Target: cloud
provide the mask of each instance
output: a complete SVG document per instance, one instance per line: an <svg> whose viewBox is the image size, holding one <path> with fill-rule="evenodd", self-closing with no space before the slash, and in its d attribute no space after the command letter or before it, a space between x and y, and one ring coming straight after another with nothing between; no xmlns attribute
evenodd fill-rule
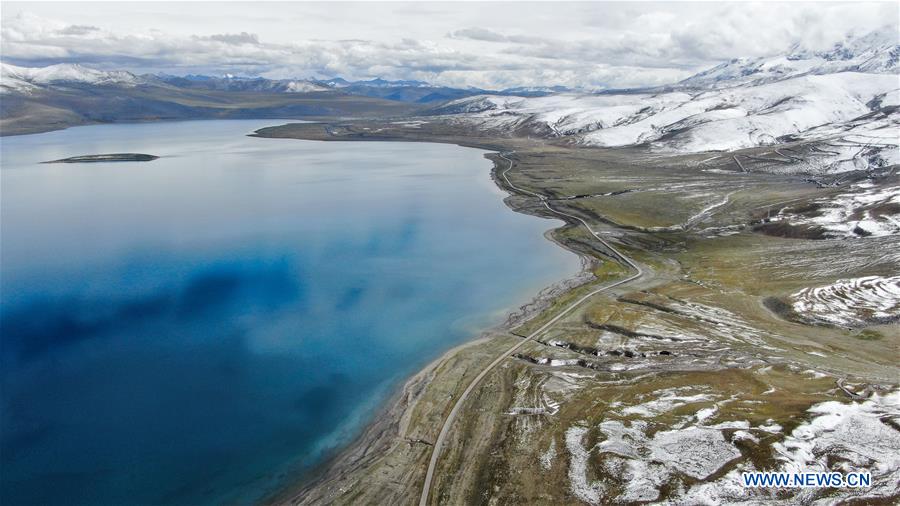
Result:
<svg viewBox="0 0 900 506"><path fill-rule="evenodd" d="M507 35L484 28L464 28L460 30L455 30L447 34L447 38L459 40L472 40L484 42L504 42L516 44L538 44L547 42L547 39L525 35Z"/></svg>
<svg viewBox="0 0 900 506"><path fill-rule="evenodd" d="M217 34L206 37L209 40L221 42L228 44L240 45L241 44L248 44L259 45L259 38L257 34L251 34L246 32L242 32L237 34Z"/></svg>
<svg viewBox="0 0 900 506"><path fill-rule="evenodd" d="M469 40L491 42L497 42L523 44L536 44L546 42L545 38L520 35L508 35L485 28L473 27L453 31L447 34L448 38L460 40Z"/></svg>
<svg viewBox="0 0 900 506"><path fill-rule="evenodd" d="M186 15L174 18L166 11L144 16L117 14L86 6L77 11L39 15L24 11L4 16L0 24L3 60L20 65L37 66L76 61L100 68L150 72L262 75L268 77L322 77L416 79L451 86L497 88L517 86L562 85L591 88L650 86L676 81L732 58L779 54L795 44L819 50L847 37L887 25L897 33L896 4L806 4L746 3L702 4L538 3L512 10L509 4L462 5L394 4L387 10L364 4L335 4L328 8L310 4L274 4L263 9L243 4L224 4L212 14L206 6L185 6ZM197 27L208 28L208 33L196 33ZM493 26L484 20L498 20Z"/></svg>
<svg viewBox="0 0 900 506"><path fill-rule="evenodd" d="M83 25L70 25L60 30L60 34L67 35L85 35L91 32L99 31L100 30L97 26Z"/></svg>
<svg viewBox="0 0 900 506"><path fill-rule="evenodd" d="M494 31L482 28L467 28L448 33L448 37L456 39L466 39L482 41L497 42L508 42L508 38L504 35Z"/></svg>

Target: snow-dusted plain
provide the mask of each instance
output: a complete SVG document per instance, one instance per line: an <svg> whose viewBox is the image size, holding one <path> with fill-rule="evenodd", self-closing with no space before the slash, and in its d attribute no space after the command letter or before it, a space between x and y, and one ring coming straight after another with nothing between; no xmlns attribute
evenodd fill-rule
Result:
<svg viewBox="0 0 900 506"><path fill-rule="evenodd" d="M862 402L844 402L830 401L814 405L808 411L809 418L786 435L780 426L753 426L745 420L727 421L708 426L699 423L672 430L658 430L651 436L653 423L641 420L630 421L606 420L595 426L600 439L592 448L584 445L592 428L580 423L569 428L565 435L569 461L568 476L571 493L581 501L591 504L614 504L659 500L663 487L681 482L663 504L760 504L771 501L780 504L834 504L850 498L882 499L894 495L900 475L900 433L890 425L900 418L900 391L883 395L876 394ZM776 466L765 471L788 472L871 472L873 487L858 489L786 489L742 488L740 472L759 471L749 461L733 462L742 456L737 444L740 440L770 446L776 457ZM701 481L728 467L733 467L716 480L688 485L678 477ZM589 467L598 462L608 479L591 480Z"/></svg>
<svg viewBox="0 0 900 506"><path fill-rule="evenodd" d="M873 487L865 492L871 497L888 496L896 492L896 487L900 480L900 433L886 422L900 420L900 390L883 396L873 395L871 399L858 403L825 402L812 407L809 411L813 416L811 420L799 426L782 442L774 445L783 465L781 470L787 472L816 471L821 472L838 471L846 473L868 470L873 474Z"/></svg>
<svg viewBox="0 0 900 506"><path fill-rule="evenodd" d="M874 276L860 278L839 280L829 285L803 289L791 296L792 305L795 312L810 320L840 326L862 326L882 321L886 322L900 318L900 276L886 277Z"/></svg>
<svg viewBox="0 0 900 506"><path fill-rule="evenodd" d="M900 234L900 218L897 211L900 207L900 186L875 187L868 182L850 186L849 191L828 198L814 200L813 204L819 207L815 216L804 216L791 213L789 209L781 211L773 220L775 221L786 220L793 224L818 226L825 230L826 236L833 237L881 236Z"/></svg>

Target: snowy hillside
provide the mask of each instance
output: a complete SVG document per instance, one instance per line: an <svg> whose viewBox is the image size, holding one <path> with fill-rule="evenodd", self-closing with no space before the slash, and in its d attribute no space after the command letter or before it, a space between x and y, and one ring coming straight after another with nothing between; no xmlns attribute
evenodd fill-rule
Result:
<svg viewBox="0 0 900 506"><path fill-rule="evenodd" d="M187 88L222 91L260 92L283 93L302 93L327 91L331 90L330 86L308 80L294 80L290 79L274 80L258 77L242 77L229 74L219 77L200 75L179 76L163 74L158 74L151 76L142 76L147 80L161 84L174 86L180 88Z"/></svg>
<svg viewBox="0 0 900 506"><path fill-rule="evenodd" d="M311 92L330 91L330 88L326 86L322 86L309 81L287 81L285 84L284 91L292 93L304 93Z"/></svg>
<svg viewBox="0 0 900 506"><path fill-rule="evenodd" d="M60 64L46 67L26 68L0 62L2 73L0 77L0 94L34 96L43 92L52 93L56 91L72 92L74 87L113 86L128 88L138 85L156 88L163 88L166 93L171 92L173 88L206 91L290 94L331 93L370 97L402 102L441 103L452 99L484 93L506 93L475 89L459 89L433 85L420 81L401 80L391 81L378 78L359 81L348 81L338 77L326 80L314 79L273 79L262 77L237 76L230 74L216 76L191 74L182 76L162 73L136 75L126 71L102 71L74 64ZM550 93L546 91L531 90L523 93L532 96Z"/></svg>
<svg viewBox="0 0 900 506"><path fill-rule="evenodd" d="M328 81L322 81L310 79L270 79L259 77L241 77L228 74L220 77L198 75L178 76L164 74L150 75L136 75L126 71L104 71L93 69L76 64L59 64L46 67L27 68L0 62L0 92L30 94L42 88L57 88L74 83L78 84L132 86L139 84L168 85L177 87L226 91L241 91L287 93L304 93L332 91L337 88L346 88L351 86L379 88L430 88L428 84L417 81L390 81L375 79L367 81L349 82L339 78Z"/></svg>
<svg viewBox="0 0 900 506"><path fill-rule="evenodd" d="M92 69L76 64L59 64L46 67L32 68L21 67L0 62L0 89L4 92L14 91L27 93L36 89L41 85L72 83L78 83L98 85L134 85L139 83L142 79L126 71L103 71Z"/></svg>
<svg viewBox="0 0 900 506"><path fill-rule="evenodd" d="M795 46L788 54L774 57L746 58L739 58L707 70L678 83L678 87L699 88L714 88L776 81L804 75L818 75L845 72L856 72L886 74L897 74L900 69L900 43L897 32L886 29L835 44L832 48L826 51L813 51Z"/></svg>
<svg viewBox="0 0 900 506"><path fill-rule="evenodd" d="M896 76L846 72L830 75L811 75L755 86L745 86L719 89L693 94L681 91L655 94L592 95L564 94L533 98L479 96L451 102L436 112L458 114L462 121L471 122L490 130L517 131L525 129L555 137L571 137L581 144L610 147L648 143L660 150L686 152L739 149L776 143L784 135L800 136L824 125L841 125L876 110L894 108L900 101L900 85ZM895 112L893 122L900 120Z"/></svg>
<svg viewBox="0 0 900 506"><path fill-rule="evenodd" d="M684 81L692 84L656 93L561 94L533 98L478 96L452 101L433 111L436 115L446 115L450 121L467 123L497 133L561 138L582 145L607 147L645 145L662 152L724 151L776 144L780 142L852 134L884 144L880 158L897 164L897 129L900 124L900 85L897 62L900 46L884 42L884 34L877 33L836 46L828 52L808 54L805 59L795 55L756 61L753 65L731 62Z"/></svg>

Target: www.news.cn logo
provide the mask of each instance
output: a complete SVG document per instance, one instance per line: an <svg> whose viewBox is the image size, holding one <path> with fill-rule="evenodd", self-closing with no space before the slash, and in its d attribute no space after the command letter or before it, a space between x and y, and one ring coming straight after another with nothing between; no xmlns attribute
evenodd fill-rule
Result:
<svg viewBox="0 0 900 506"><path fill-rule="evenodd" d="M871 486L871 475L867 472L853 472L845 474L837 472L822 473L816 472L801 472L797 473L777 472L746 472L741 474L741 482L743 487L748 488L862 488Z"/></svg>

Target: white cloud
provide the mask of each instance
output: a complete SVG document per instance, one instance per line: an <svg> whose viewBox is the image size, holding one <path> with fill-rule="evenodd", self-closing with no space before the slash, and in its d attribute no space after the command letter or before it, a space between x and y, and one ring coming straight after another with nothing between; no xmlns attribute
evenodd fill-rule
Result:
<svg viewBox="0 0 900 506"><path fill-rule="evenodd" d="M627 87L666 84L733 57L777 54L795 43L818 50L848 36L888 25L897 30L896 3L757 4L753 3L656 4L652 3L407 4L397 3L335 4L251 4L205 3L180 4L177 13L167 12L171 4L5 4L0 35L0 58L18 64L36 66L62 62L78 62L101 68L122 68L138 72L205 73L232 73L278 77L323 77L417 79L448 85L499 88L510 86L557 85L593 87Z"/></svg>

